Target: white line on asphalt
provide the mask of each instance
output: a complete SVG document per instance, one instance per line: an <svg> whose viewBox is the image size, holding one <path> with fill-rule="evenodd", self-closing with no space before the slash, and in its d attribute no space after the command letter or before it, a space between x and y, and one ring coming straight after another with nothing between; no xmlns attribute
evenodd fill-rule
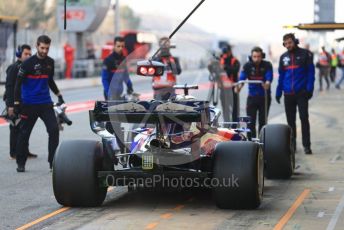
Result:
<svg viewBox="0 0 344 230"><path fill-rule="evenodd" d="M332 192L336 189L333 187L329 187L329 190L327 191Z"/></svg>
<svg viewBox="0 0 344 230"><path fill-rule="evenodd" d="M341 157L339 156L341 155L337 154L331 159L330 163L334 163Z"/></svg>
<svg viewBox="0 0 344 230"><path fill-rule="evenodd" d="M324 216L325 212L319 212L317 216L319 218L325 217Z"/></svg>
<svg viewBox="0 0 344 230"><path fill-rule="evenodd" d="M339 218L344 207L344 195L343 195L340 201L340 202L337 207L334 214L331 219L330 223L328 225L326 230L334 230L336 226L336 224L338 220L338 218Z"/></svg>

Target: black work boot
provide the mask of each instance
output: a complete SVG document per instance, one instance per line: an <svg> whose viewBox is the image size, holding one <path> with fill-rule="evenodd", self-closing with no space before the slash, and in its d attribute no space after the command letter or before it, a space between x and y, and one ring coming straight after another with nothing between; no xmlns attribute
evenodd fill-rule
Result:
<svg viewBox="0 0 344 230"><path fill-rule="evenodd" d="M311 155L312 153L312 151L310 147L305 147L304 150L305 154Z"/></svg>
<svg viewBox="0 0 344 230"><path fill-rule="evenodd" d="M16 169L18 173L23 172L25 172L25 166L21 165L18 165L17 169Z"/></svg>
<svg viewBox="0 0 344 230"><path fill-rule="evenodd" d="M30 158L37 158L37 155L29 152L27 157Z"/></svg>

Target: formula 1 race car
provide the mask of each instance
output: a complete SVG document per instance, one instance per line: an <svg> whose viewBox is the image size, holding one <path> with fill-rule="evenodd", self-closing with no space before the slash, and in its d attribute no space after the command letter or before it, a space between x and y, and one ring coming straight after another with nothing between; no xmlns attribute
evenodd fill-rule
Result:
<svg viewBox="0 0 344 230"><path fill-rule="evenodd" d="M149 101L132 100L110 101L97 101L93 110L89 111L90 123L92 131L101 137L101 141L83 140L71 140L62 142L57 149L53 163L53 188L55 197L58 203L65 206L98 206L102 204L106 196L108 186L126 186L130 189L139 187L156 189L165 188L207 188L212 190L214 201L219 208L230 209L251 209L256 208L261 204L264 187L264 175L271 179L287 179L292 176L295 165L295 157L292 142L292 132L289 126L281 124L269 124L263 128L258 139L251 137L250 130L246 127L250 119L243 117L237 122L225 123L231 128L222 128L219 119L221 112L216 108L210 106L208 101L198 100L188 94L190 89L198 89L197 85L186 85L176 85L175 88L184 90L184 94L175 96L166 101L153 100ZM165 70L165 64L153 61L159 49L150 60L139 62L137 66L137 74L145 77L162 76ZM171 39L177 31L205 0L202 0L169 37ZM122 123L135 124L137 128L133 128L125 131L118 127ZM126 142L120 136L127 131L133 134ZM120 144L125 144L127 148L120 148ZM108 126L111 122L113 133Z"/></svg>
<svg viewBox="0 0 344 230"><path fill-rule="evenodd" d="M151 187L173 187L171 181L178 179L177 186L206 187L212 189L215 202L219 208L255 208L259 206L262 200L264 184L264 168L266 178L288 179L293 173L294 167L294 153L291 144L291 130L287 125L277 124L265 125L260 134L260 139L250 138L250 130L246 128L249 120L243 117L239 122L230 122L231 128L220 128L218 119L221 112L216 108L210 107L208 101L200 101L187 94L189 89L196 89L197 86L180 85L175 87L186 90L185 95L178 95L174 98L167 101L97 101L94 109L89 112L92 131L101 136L102 141L78 140L63 141L59 146L53 164L53 185L54 193L58 203L67 206L96 206L101 205L105 198L107 191L107 186L128 186L132 188L136 186ZM137 123L142 127L132 130L136 135L131 142L128 153L120 153L115 136L106 130L105 122Z"/></svg>

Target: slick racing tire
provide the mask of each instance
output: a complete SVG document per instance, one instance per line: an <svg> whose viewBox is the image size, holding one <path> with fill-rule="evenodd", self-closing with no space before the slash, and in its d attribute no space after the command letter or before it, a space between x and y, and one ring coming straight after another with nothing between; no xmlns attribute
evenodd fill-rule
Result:
<svg viewBox="0 0 344 230"><path fill-rule="evenodd" d="M55 197L58 203L64 206L75 207L89 207L100 206L103 202L106 196L107 190L105 186L101 187L96 173L102 169L102 146L100 142L88 140L72 140L62 142L59 146L56 153L53 164L53 189Z"/></svg>
<svg viewBox="0 0 344 230"><path fill-rule="evenodd" d="M260 139L264 145L263 149L264 153L265 167L265 172L266 178L271 179L289 179L293 174L295 166L295 154L294 149L292 145L292 132L291 128L287 125L281 124L270 124L265 126L264 126L260 134Z"/></svg>
<svg viewBox="0 0 344 230"><path fill-rule="evenodd" d="M264 165L263 152L257 143L240 141L235 141L217 144L214 155L214 162L213 183L217 183L217 186L213 187L213 197L217 206L223 209L255 209L261 204L264 185Z"/></svg>

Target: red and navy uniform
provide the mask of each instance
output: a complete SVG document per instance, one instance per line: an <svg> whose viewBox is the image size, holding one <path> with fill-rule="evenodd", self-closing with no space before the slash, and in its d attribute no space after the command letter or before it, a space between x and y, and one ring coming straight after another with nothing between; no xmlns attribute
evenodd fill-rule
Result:
<svg viewBox="0 0 344 230"><path fill-rule="evenodd" d="M53 78L54 74L54 60L48 56L44 59L38 59L37 55L33 55L33 56L29 58L22 64L18 74L17 84L19 83L21 86L21 95L18 89L15 93L15 101L21 101L25 105L50 104L52 104L52 100L50 94L49 88L56 94L59 92Z"/></svg>
<svg viewBox="0 0 344 230"><path fill-rule="evenodd" d="M104 60L103 64L103 68L101 74L104 91L104 96L106 100L109 99L116 100L120 99L123 92L123 83L125 83L127 87L127 93L129 94L133 92L133 86L131 81L129 75L125 61L125 56L113 52Z"/></svg>
<svg viewBox="0 0 344 230"><path fill-rule="evenodd" d="M241 72L240 77L240 81L248 79L249 80L257 80L265 82L267 81L272 82L273 78L273 71L271 63L263 60L259 65L257 65L252 62L251 61L245 64L242 71ZM264 90L262 86L263 85L258 84L249 84L249 96L264 96ZM271 93L270 89L269 88L268 92L269 96Z"/></svg>
<svg viewBox="0 0 344 230"><path fill-rule="evenodd" d="M312 94L314 89L315 73L315 69L313 61L313 56L311 52L305 49L300 48L296 47L294 51L288 52L290 51L285 52L280 58L279 65L279 77L278 84L276 92L276 96L279 97L282 95L282 91L285 94L296 94L303 90L307 91L308 93Z"/></svg>
<svg viewBox="0 0 344 230"><path fill-rule="evenodd" d="M105 100L119 100L122 98L123 88L123 84L125 83L127 87L127 93L130 94L133 92L133 87L128 71L126 61L125 62L126 56L113 52L109 56L105 58L103 62L103 66L101 74ZM123 133L121 129L121 124L117 122L112 123L108 122L106 125L106 129L111 133L115 135L117 139L117 143L118 143L122 153L125 153L124 137Z"/></svg>
<svg viewBox="0 0 344 230"><path fill-rule="evenodd" d="M261 84L249 84L249 94L247 99L246 112L249 117L250 115L251 121L249 125L252 135L252 137L256 137L256 128L257 112L259 116L259 132L266 123L265 117L267 118L271 102L271 93L270 88L267 92L266 98L267 100L265 103L265 90ZM263 60L260 64L256 64L251 61L245 64L241 72L240 77L240 81L248 79L249 80L258 80L264 82L268 81L272 83L273 77L273 69L271 63ZM267 106L267 108L264 107Z"/></svg>
<svg viewBox="0 0 344 230"><path fill-rule="evenodd" d="M284 91L284 102L286 115L288 124L293 129L293 145L296 150L296 114L298 109L301 122L302 138L302 144L305 149L310 151L311 142L310 139L310 128L308 108L308 100L312 97L314 89L315 73L315 69L313 61L313 54L308 50L297 47L293 51L288 51L281 56L279 64L279 78L276 93L276 98L280 98Z"/></svg>
<svg viewBox="0 0 344 230"><path fill-rule="evenodd" d="M18 136L16 156L16 160L19 167L24 167L27 159L27 148L30 134L38 118L42 119L46 127L49 136L48 151L49 152L48 161L51 167L55 152L59 142L59 130L50 93L50 89L57 95L60 93L53 78L54 74L54 61L52 58L48 57L41 59L36 55L33 56L24 61L19 71L15 88L15 102L21 102L21 109L20 113L21 119L19 126L20 131Z"/></svg>

